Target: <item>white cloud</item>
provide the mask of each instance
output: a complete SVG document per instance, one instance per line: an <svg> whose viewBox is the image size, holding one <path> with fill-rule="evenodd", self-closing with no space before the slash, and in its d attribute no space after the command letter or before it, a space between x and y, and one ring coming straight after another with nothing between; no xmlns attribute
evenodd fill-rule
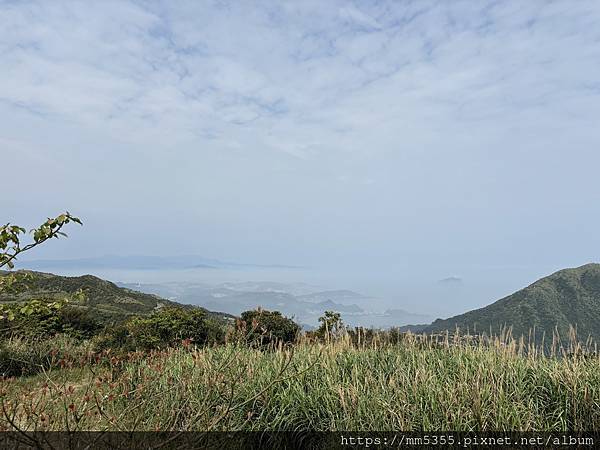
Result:
<svg viewBox="0 0 600 450"><path fill-rule="evenodd" d="M353 25L356 25L363 29L368 30L378 30L383 27L372 17L356 8L351 6L346 6L348 7L341 8L339 13L341 18L349 22Z"/></svg>
<svg viewBox="0 0 600 450"><path fill-rule="evenodd" d="M311 2L45 2L39 1L2 3L0 15L0 151L20 151L40 175L22 188L24 197L33 203L39 185L50 184L53 176L43 170L49 160L81 182L80 192L72 194L68 185L54 187L64 199L84 200L100 209L121 211L134 202L143 214L150 214L158 198L175 211L186 210L189 229L198 226L202 213L188 211L189 204L208 213L225 228L254 220L256 230L269 220L296 237L304 232L291 218L293 208L335 223L351 219L359 209L367 216L388 218L387 232L376 231L380 240L395 238L400 223L418 233L425 232L414 212L428 204L426 220L438 220L437 215L459 209L475 228L490 226L493 207L505 214L505 226L517 235L520 226L516 211L537 200L547 211L556 207L532 190L517 194L505 186L519 185L530 175L560 201L588 186L585 175L561 184L560 167L589 171L599 160L595 152L600 141L595 123L600 115L600 7L595 1L513 2ZM224 237L214 243L232 249L242 241ZM269 235L256 236L256 248L265 248ZM270 211L273 207L284 209L278 216ZM290 253L295 244L293 237L287 245ZM330 188L332 179L345 180ZM405 204L403 211L389 205Z"/></svg>

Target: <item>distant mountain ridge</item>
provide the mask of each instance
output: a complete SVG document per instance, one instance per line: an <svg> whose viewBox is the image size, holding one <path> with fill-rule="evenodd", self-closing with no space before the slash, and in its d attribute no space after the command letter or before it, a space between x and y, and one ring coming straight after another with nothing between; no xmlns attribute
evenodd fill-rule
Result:
<svg viewBox="0 0 600 450"><path fill-rule="evenodd" d="M254 309L259 306L269 310L277 310L289 316L293 316L301 321L315 320L327 310L333 310L348 314L360 314L365 312L357 304L339 303L319 291L315 296L305 295L296 296L284 290L284 284L266 283L224 283L216 286L201 284L185 284L180 287L176 285L152 285L125 283L116 283L123 287L136 289L149 293L159 293L166 297L189 304L195 304L200 305L211 310L216 309L237 315L246 310ZM342 292L345 298L365 298L360 294L349 291L329 291L333 293ZM254 290L260 288L269 290Z"/></svg>
<svg viewBox="0 0 600 450"><path fill-rule="evenodd" d="M390 310L383 312L370 311L370 297L350 290L324 290L320 287L313 286L303 283L241 282L229 282L216 285L192 282L171 282L162 284L122 283L118 285L150 293L155 293L169 299L189 304L200 305L210 310L217 310L237 315L246 310L254 309L258 306L270 310L277 310L303 324L305 328L318 326L318 319L327 310L339 311L348 325L355 326L389 327L413 323L427 323L434 319L430 316L415 314L401 310Z"/></svg>
<svg viewBox="0 0 600 450"><path fill-rule="evenodd" d="M503 327L511 327L513 336L528 336L532 329L537 343L543 338L551 341L554 330L558 330L560 337L566 339L569 332L569 326L576 326L579 339L584 340L589 336L600 342L600 264L588 264L577 268L564 269L537 281L527 287L488 306L443 320L439 319L420 330L428 333L459 329L472 332L499 333Z"/></svg>
<svg viewBox="0 0 600 450"><path fill-rule="evenodd" d="M248 268L281 268L296 269L302 267L298 266L253 264L222 261L194 255L174 256L163 257L142 255L138 256L105 255L100 257L69 259L24 260L20 262L20 266L30 270L49 269L75 269L79 270L100 269L149 270L186 269L225 269Z"/></svg>
<svg viewBox="0 0 600 450"><path fill-rule="evenodd" d="M303 295L298 296L299 300L314 302L332 301L339 302L344 302L361 300L365 300L371 298L362 294L349 290L329 290L327 291L314 292Z"/></svg>

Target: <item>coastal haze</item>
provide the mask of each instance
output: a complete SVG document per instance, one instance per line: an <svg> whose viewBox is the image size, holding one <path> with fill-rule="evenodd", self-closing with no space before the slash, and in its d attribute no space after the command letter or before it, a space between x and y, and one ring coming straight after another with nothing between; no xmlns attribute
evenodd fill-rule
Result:
<svg viewBox="0 0 600 450"><path fill-rule="evenodd" d="M485 305L514 292L543 276L555 271L554 267L538 273L524 268L495 267L486 270L471 268L466 279L455 276L435 279L435 270L421 278L415 278L410 271L400 268L395 271L390 267L369 271L348 268L338 271L327 268L257 266L250 264L226 262L191 256L168 258L141 256L120 257L107 256L80 260L23 260L22 267L64 275L77 276L91 273L102 278L114 281L121 286L157 295L186 304L195 304L213 310L235 314L259 306L268 309L276 309L296 318L306 327L316 326L318 317L327 309L341 311L346 322L355 326L389 327L428 323L437 318L446 318Z"/></svg>
<svg viewBox="0 0 600 450"><path fill-rule="evenodd" d="M128 2L84 4L31 2L2 4L0 11L2 70L0 74L0 157L4 184L15 192L0 199L1 220L32 227L66 209L83 220L83 228L69 227L69 239L48 243L17 262L17 266L67 275L90 274L192 303L234 313L232 290L247 294L234 308L268 302L255 292L287 294L269 305L294 314L306 325L316 325L310 303L361 308L341 314L348 323L373 327L425 323L486 305L556 271L598 260L600 209L597 169L600 165L600 87L597 77L600 54L600 9L596 2L452 2L452 8L442 2L176 2ZM331 292L352 291L356 296L342 297ZM322 297L299 297L326 292Z"/></svg>

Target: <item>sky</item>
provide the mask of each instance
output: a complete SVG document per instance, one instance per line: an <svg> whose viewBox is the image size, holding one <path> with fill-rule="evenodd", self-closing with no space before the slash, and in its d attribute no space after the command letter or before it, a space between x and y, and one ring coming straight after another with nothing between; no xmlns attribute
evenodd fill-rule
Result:
<svg viewBox="0 0 600 450"><path fill-rule="evenodd" d="M396 282L412 279L468 278L485 269L490 277L504 269L513 285L555 269L599 261L600 239L600 4L596 1L261 1L0 1L0 163L4 193L0 199L1 220L31 227L66 209L84 220L83 228L71 227L69 239L40 248L35 258L68 258L119 254L172 255L195 254L218 259L265 264L301 265Z"/></svg>

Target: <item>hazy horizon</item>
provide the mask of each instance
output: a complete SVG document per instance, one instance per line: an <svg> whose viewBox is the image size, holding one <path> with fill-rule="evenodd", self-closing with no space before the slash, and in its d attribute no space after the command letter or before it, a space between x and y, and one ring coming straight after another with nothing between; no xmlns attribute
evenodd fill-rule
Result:
<svg viewBox="0 0 600 450"><path fill-rule="evenodd" d="M600 191L597 172L600 165L600 4L592 1L521 2L515 0L504 2L346 2L134 2L3 2L0 7L0 157L7 194L0 199L1 220L31 228L66 209L83 220L84 227L68 226L69 239L53 240L21 260L94 258L103 255L189 255L248 264L304 266L296 271L248 271L217 275L263 278L255 281L321 281L327 288L355 290L381 299L391 306L444 317L488 304L556 270L600 261ZM451 276L462 279L461 289L440 286L438 282ZM218 276L199 270L189 277L199 280ZM182 277L164 272L137 276ZM120 272L126 279L137 274Z"/></svg>
<svg viewBox="0 0 600 450"><path fill-rule="evenodd" d="M68 276L76 276L90 274L118 283L164 284L169 283L204 283L208 285L218 285L231 282L275 282L287 284L306 283L314 288L311 292L348 289L371 298L355 302L365 309L382 312L387 309L404 309L411 313L428 315L433 318L445 318L490 304L525 287L539 279L567 267L548 267L528 268L500 267L482 268L472 267L463 272L466 277L445 277L455 279L453 283L445 284L445 278L434 276L445 272L429 267L431 273L419 277L408 271L389 267L381 268L376 275L356 268L336 271L326 267L312 268L243 267L239 268L197 268L143 269L100 267L75 267L44 266L43 262L30 257L19 260L18 268L30 268ZM33 267L27 263L37 263Z"/></svg>

